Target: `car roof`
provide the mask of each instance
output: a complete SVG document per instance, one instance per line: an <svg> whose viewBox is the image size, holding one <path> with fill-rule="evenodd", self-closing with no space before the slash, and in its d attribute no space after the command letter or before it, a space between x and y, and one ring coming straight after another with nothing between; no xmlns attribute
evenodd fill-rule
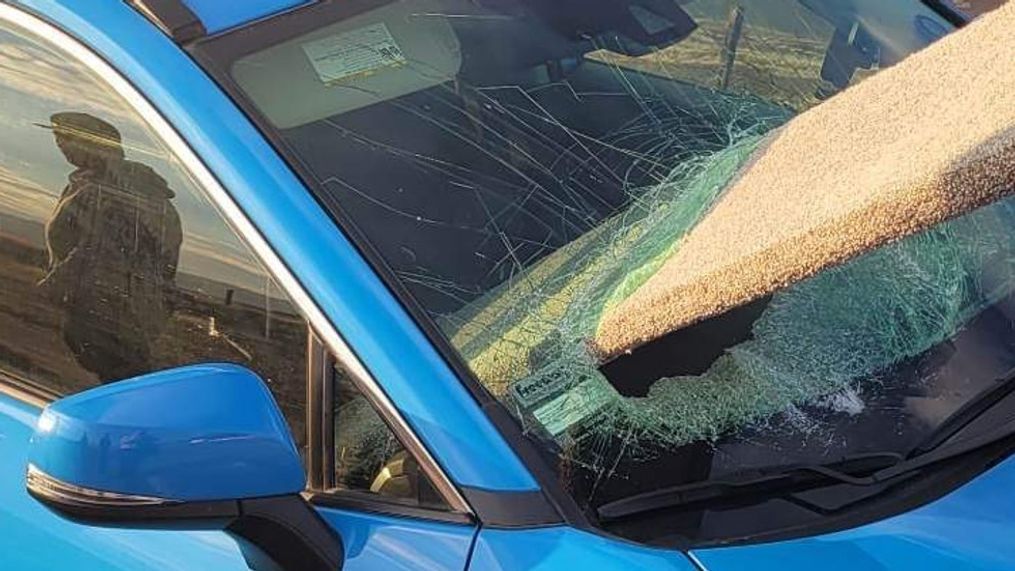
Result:
<svg viewBox="0 0 1015 571"><path fill-rule="evenodd" d="M212 34L236 27L257 20L303 5L312 3L317 0L247 0L237 1L215 0L179 0L184 4L199 18L206 29L207 33Z"/></svg>

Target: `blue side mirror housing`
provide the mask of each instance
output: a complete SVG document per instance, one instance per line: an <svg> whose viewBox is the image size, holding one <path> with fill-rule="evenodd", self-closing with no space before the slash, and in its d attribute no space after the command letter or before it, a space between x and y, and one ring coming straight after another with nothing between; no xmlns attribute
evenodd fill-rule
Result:
<svg viewBox="0 0 1015 571"><path fill-rule="evenodd" d="M243 499L300 493L306 482L299 454L284 420L268 390L254 373L237 365L211 364L182 367L99 387L58 400L45 409L39 419L29 450L30 472L84 489L175 503Z"/></svg>
<svg viewBox="0 0 1015 571"><path fill-rule="evenodd" d="M255 373L234 364L207 364L182 367L98 387L52 402L41 414L30 443L26 482L30 494L59 513L87 522L150 526L169 521L171 528L220 528L250 540L287 569L340 569L343 556L341 541L301 495L306 481L301 459L285 421L269 391Z"/></svg>

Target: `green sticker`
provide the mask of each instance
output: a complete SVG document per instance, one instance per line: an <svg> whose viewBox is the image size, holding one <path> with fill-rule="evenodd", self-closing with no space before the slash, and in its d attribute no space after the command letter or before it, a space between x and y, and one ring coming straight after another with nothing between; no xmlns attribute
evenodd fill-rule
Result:
<svg viewBox="0 0 1015 571"><path fill-rule="evenodd" d="M540 402L556 394L563 392L568 383L567 379L564 375L548 376L537 375L519 381L510 387L511 394L522 407L529 409Z"/></svg>
<svg viewBox="0 0 1015 571"><path fill-rule="evenodd" d="M588 380L565 392L533 411L535 417L551 435L555 437L598 412L611 401L611 392L605 384L596 380Z"/></svg>

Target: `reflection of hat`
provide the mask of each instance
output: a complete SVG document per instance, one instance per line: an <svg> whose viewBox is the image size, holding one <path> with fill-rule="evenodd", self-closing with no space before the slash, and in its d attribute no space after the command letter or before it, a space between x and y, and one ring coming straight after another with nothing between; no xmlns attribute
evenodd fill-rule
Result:
<svg viewBox="0 0 1015 571"><path fill-rule="evenodd" d="M119 132L114 126L103 120L85 113L75 112L62 112L54 114L50 117L50 124L35 123L36 126L52 130L57 134L71 135L89 142L111 147L121 147L121 136Z"/></svg>

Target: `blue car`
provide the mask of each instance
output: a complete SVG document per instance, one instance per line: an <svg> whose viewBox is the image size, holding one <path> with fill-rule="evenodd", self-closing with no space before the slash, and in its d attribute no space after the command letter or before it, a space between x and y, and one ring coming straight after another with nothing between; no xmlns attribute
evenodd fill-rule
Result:
<svg viewBox="0 0 1015 571"><path fill-rule="evenodd" d="M0 570L463 570L652 569L680 571L1015 568L1015 461L1011 460L1015 355L1015 202L1008 198L878 247L778 291L606 360L589 346L603 314L644 282L782 125L964 26L968 18L944 2L857 0L3 0L0 4L0 361Z"/></svg>

